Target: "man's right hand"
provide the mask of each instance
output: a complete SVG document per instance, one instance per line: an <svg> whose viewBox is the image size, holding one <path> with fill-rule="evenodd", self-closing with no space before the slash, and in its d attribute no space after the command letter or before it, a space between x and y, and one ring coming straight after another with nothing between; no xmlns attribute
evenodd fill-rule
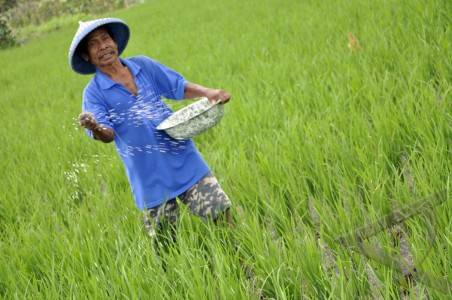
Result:
<svg viewBox="0 0 452 300"><path fill-rule="evenodd" d="M78 118L80 126L90 130L94 130L98 125L94 116L91 112L82 112L79 116L79 118Z"/></svg>
<svg viewBox="0 0 452 300"><path fill-rule="evenodd" d="M108 143L114 140L114 132L112 128L105 127L98 124L94 116L91 112L82 112L79 116L79 122L80 126L81 126L92 131L93 136L95 140L100 140L105 143Z"/></svg>

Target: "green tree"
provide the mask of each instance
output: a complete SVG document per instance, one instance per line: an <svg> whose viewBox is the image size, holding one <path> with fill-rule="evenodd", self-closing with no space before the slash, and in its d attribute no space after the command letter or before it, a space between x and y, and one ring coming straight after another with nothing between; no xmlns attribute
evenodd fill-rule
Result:
<svg viewBox="0 0 452 300"><path fill-rule="evenodd" d="M8 10L16 5L17 1L18 0L0 0L0 14L2 14Z"/></svg>
<svg viewBox="0 0 452 300"><path fill-rule="evenodd" d="M7 21L4 17L0 15L0 49L5 48L16 45L17 43L15 38L9 25Z"/></svg>

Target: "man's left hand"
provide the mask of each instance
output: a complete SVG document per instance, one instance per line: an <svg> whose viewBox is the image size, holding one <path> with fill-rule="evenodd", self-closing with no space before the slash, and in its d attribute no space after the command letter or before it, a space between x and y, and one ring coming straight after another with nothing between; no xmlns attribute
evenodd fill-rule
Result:
<svg viewBox="0 0 452 300"><path fill-rule="evenodd" d="M211 103L215 103L219 102L223 104L227 103L231 98L231 95L227 91L219 89L208 89L205 94L205 95L209 100Z"/></svg>

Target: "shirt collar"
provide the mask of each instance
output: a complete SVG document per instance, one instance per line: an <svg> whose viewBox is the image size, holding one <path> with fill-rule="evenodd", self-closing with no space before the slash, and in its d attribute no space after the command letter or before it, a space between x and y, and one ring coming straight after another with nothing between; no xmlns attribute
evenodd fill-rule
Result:
<svg viewBox="0 0 452 300"><path fill-rule="evenodd" d="M102 89L108 89L118 83L114 81L104 73L100 71L100 70L96 68L96 73L95 77L97 82ZM122 64L127 66L132 73L134 77L140 72L141 68L138 64L129 59L125 59L119 58Z"/></svg>

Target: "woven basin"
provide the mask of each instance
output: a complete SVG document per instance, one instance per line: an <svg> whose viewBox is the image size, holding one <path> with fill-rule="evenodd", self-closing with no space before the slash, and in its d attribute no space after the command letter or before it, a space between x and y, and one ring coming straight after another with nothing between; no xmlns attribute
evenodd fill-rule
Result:
<svg viewBox="0 0 452 300"><path fill-rule="evenodd" d="M163 130L174 139L181 140L189 139L216 125L220 121L224 114L224 105L220 103L213 104L205 97L175 112L170 116L161 122L157 127L158 130Z"/></svg>

